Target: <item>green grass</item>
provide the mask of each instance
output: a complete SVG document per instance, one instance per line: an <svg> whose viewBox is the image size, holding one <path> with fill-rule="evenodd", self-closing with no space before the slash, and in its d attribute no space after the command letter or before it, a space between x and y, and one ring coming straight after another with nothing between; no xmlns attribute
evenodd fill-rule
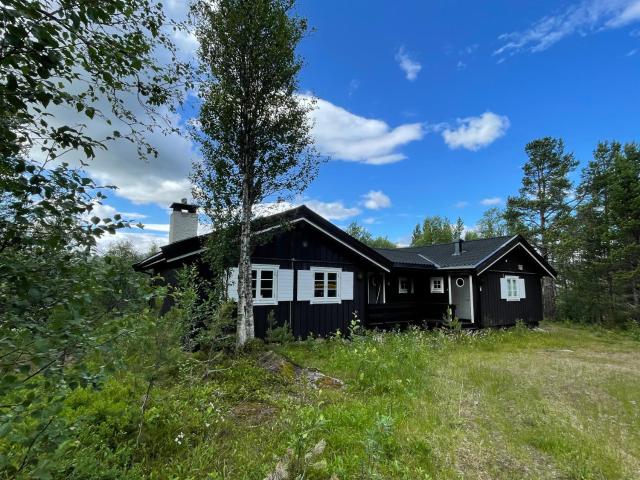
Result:
<svg viewBox="0 0 640 480"><path fill-rule="evenodd" d="M290 448L302 456L321 440L326 440L326 450L307 463L322 462L306 470L306 478L340 478L459 479L519 478L604 479L640 479L640 343L624 333L546 324L539 330L513 329L509 331L451 335L420 331L366 335L353 341L307 341L278 347L276 351L301 366L314 368L345 381L344 389L315 389L292 377L286 368L282 374L268 372L258 365L258 352L228 360L216 371L203 378L201 362L186 356L175 378L155 388L145 419L141 440L136 446L141 394L145 387L125 373L110 381L100 393L77 391L68 402L67 416L78 429L78 444L67 450L64 475L73 478L176 478L263 479Z"/></svg>

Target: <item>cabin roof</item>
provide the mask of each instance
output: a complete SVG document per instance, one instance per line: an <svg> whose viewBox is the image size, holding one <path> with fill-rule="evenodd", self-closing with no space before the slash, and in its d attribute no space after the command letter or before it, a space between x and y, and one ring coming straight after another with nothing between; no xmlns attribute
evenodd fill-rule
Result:
<svg viewBox="0 0 640 480"><path fill-rule="evenodd" d="M521 235L506 236L466 241L462 242L462 254L455 255L454 242L416 247L408 247L392 249L372 248L364 244L304 205L280 213L256 219L254 223L254 230L259 233L303 221L332 239L378 268L388 272L390 268L428 269L475 270L479 273L485 270L514 247L521 246L550 276L555 277L556 272ZM203 252L206 239L211 233L186 239L163 246L159 252L134 265L135 269L141 271L159 267L168 263Z"/></svg>
<svg viewBox="0 0 640 480"><path fill-rule="evenodd" d="M446 243L415 247L408 247L393 249L375 249L381 254L391 261L396 268L420 268L431 267L437 269L477 270L479 273L490 266L503 255L511 249L520 246L537 261L541 268L547 272L550 276L555 277L555 271L521 235L514 235L472 240L462 242L462 250L461 254L455 254L455 242Z"/></svg>
<svg viewBox="0 0 640 480"><path fill-rule="evenodd" d="M395 249L376 249L382 254L395 263L422 265L432 265L438 268L450 267L463 268L473 268L484 259L508 243L515 236L503 236L491 238L463 241L462 253L454 256L454 242L415 247L407 247Z"/></svg>

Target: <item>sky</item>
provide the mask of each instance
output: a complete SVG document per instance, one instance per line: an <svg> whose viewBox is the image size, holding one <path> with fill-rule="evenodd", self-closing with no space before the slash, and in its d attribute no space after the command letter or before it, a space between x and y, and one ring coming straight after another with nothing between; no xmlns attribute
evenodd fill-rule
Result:
<svg viewBox="0 0 640 480"><path fill-rule="evenodd" d="M314 30L298 47L306 63L300 78L300 95L316 97L313 134L318 150L329 158L305 193L290 203L305 204L342 228L356 219L375 235L384 235L400 245L408 244L413 227L427 215L446 215L453 223L459 217L472 229L484 211L493 206L503 207L506 197L517 193L521 180L525 143L543 136L561 137L584 166L598 142L603 140L640 141L640 0L528 1L420 1L300 0L296 12L306 17ZM146 163L137 159L132 147L122 144L100 154L87 170L99 180L120 186L96 212L108 214L119 212L146 225L144 230L130 229L101 241L101 247L127 237L141 250L168 242L168 204L189 195L188 171L199 153L187 136L155 134L148 135L159 151L159 157ZM195 55L197 44L192 34L182 33L175 38L185 57ZM173 116L173 120L182 126L197 114L197 102ZM169 17L184 19L186 6L175 0L166 5Z"/></svg>

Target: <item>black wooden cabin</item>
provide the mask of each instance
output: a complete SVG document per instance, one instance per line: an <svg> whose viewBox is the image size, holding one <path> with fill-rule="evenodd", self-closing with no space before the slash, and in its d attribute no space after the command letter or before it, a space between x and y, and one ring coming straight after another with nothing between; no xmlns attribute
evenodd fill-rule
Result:
<svg viewBox="0 0 640 480"><path fill-rule="evenodd" d="M327 336L339 331L346 332L355 312L366 327L386 328L411 324L431 326L441 324L447 308L451 308L464 325L475 328L510 326L521 320L529 324L535 324L542 320L541 278L546 275L555 276L555 271L522 236L513 236L398 249L371 249L305 206L300 207L262 219L256 226L256 232L269 232L268 239L256 247L252 256L254 308L256 336L264 337L267 327L267 318L272 311L277 324L289 324L296 338L305 338L310 335ZM165 245L158 253L135 265L134 269L160 274L169 282L174 281L176 270L189 263L198 263L206 245L206 236L194 236ZM237 299L237 268L230 266L229 297ZM201 265L202 274L206 275L206 267Z"/></svg>

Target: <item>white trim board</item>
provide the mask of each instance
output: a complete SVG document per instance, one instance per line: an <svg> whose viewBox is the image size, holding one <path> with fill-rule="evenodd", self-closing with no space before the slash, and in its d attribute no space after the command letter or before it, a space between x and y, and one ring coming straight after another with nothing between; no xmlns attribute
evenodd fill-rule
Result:
<svg viewBox="0 0 640 480"><path fill-rule="evenodd" d="M477 275L481 274L497 263L500 260L514 249L520 246L545 270L551 277L555 279L556 275L549 271L538 259L522 242L519 242L513 246L488 265L478 272Z"/></svg>

